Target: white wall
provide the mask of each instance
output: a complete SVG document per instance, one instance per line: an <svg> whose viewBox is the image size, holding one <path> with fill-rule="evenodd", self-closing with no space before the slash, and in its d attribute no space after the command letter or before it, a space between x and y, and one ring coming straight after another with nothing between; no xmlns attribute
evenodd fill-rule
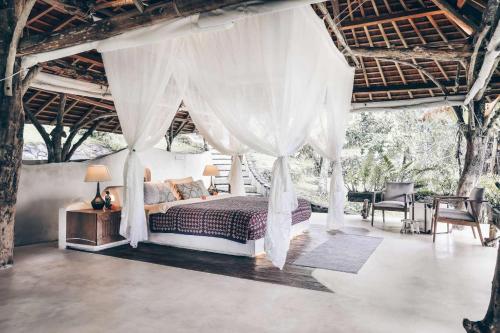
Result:
<svg viewBox="0 0 500 333"><path fill-rule="evenodd" d="M89 201L95 196L96 184L83 182L86 170L87 164L107 164L113 181L101 183L101 191L107 186L116 185L123 185L123 165L129 150L124 150L106 157L86 162L75 162L34 165L22 165L16 210L15 235L15 244L19 245L56 240L58 232L57 228L58 209L79 201ZM195 154L177 154L154 148L141 154L144 165L152 170L152 181L159 181L169 178L178 178L190 176L196 179L200 179L205 165L211 163L211 153ZM209 179L205 178L204 180L208 185Z"/></svg>

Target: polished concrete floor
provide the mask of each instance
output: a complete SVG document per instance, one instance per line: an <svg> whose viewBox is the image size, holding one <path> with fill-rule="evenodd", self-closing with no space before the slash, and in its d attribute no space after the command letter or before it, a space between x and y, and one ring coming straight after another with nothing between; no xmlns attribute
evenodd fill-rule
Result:
<svg viewBox="0 0 500 333"><path fill-rule="evenodd" d="M395 219L383 227L378 223L376 229L352 216L347 219L348 225L368 229L370 235L385 237L382 243L357 275L325 270L313 270L313 276L335 293L327 293L223 276L67 250L58 250L55 244L43 244L16 248L14 269L0 270L0 332L261 332L463 332L461 325L462 318L480 319L486 310L496 255L496 248L483 248L473 239L470 229L455 231L450 235L439 235L435 245L428 235L399 235L399 224ZM314 223L324 223L324 215L314 214Z"/></svg>

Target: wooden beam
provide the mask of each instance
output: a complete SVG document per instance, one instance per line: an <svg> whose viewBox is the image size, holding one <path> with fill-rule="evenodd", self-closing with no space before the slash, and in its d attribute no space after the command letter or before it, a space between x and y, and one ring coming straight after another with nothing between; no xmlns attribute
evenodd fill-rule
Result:
<svg viewBox="0 0 500 333"><path fill-rule="evenodd" d="M53 8L54 7L50 6L48 8L42 11L34 16L30 19L28 20L27 25L29 25L33 23L46 14L53 10Z"/></svg>
<svg viewBox="0 0 500 333"><path fill-rule="evenodd" d="M86 6L86 1L80 1L58 0L42 0L46 3L61 12L76 16L80 18L87 18L90 16L87 14L88 10Z"/></svg>
<svg viewBox="0 0 500 333"><path fill-rule="evenodd" d="M325 21L327 25L330 29L335 35L338 42L342 49L345 50L357 67L361 66L356 57L352 52L344 37L339 29L337 25L332 18L325 4L323 3L318 3L317 6L323 16Z"/></svg>
<svg viewBox="0 0 500 333"><path fill-rule="evenodd" d="M461 106L464 102L465 96L461 95L455 95L451 96L444 96L425 98L418 98L406 100L399 100L375 102L357 103L352 103L350 112L360 112L397 111L420 111L424 109L441 107L446 106Z"/></svg>
<svg viewBox="0 0 500 333"><path fill-rule="evenodd" d="M402 64L409 66L416 69L420 72L426 75L436 86L438 88L442 91L444 95L448 95L448 89L439 82L432 74L427 71L422 67L418 65L408 61L405 61L393 59L382 59L386 61L391 61L397 64L399 63Z"/></svg>
<svg viewBox="0 0 500 333"><path fill-rule="evenodd" d="M431 0L438 8L445 12L445 15L452 21L460 27L463 31L469 35L472 35L478 29L477 25L472 22L466 18L457 10L450 4L443 0Z"/></svg>
<svg viewBox="0 0 500 333"><path fill-rule="evenodd" d="M393 48L371 47L351 47L353 54L358 56L378 58L392 58L400 60L410 60L414 58L429 59L444 61L447 61L459 59L466 59L472 55L472 50L460 50L440 49L421 46L416 46L412 48Z"/></svg>
<svg viewBox="0 0 500 333"><path fill-rule="evenodd" d="M342 30L346 30L352 28L359 28L367 26L393 22L394 21L406 20L439 14L443 14L444 10L436 9L422 8L424 9L419 9L406 11L402 12L394 12L389 14L378 16L369 17L344 22L341 28Z"/></svg>
<svg viewBox="0 0 500 333"><path fill-rule="evenodd" d="M435 86L434 82L430 81L426 83L410 83L406 85L402 84L396 85L380 86L360 87L354 87L353 93L366 93L389 92L403 92L415 90L441 89ZM447 88L453 88L455 85L455 80L448 80L450 81L441 82L442 85ZM465 80L460 81L462 87L465 85Z"/></svg>
<svg viewBox="0 0 500 333"><path fill-rule="evenodd" d="M215 10L224 7L232 5L236 5L248 2L248 0L227 0L211 1L177 0L165 3L161 2L159 4L150 6L141 13L136 11L123 13L109 18L71 28L45 36L36 35L27 37L21 41L18 52L19 55L25 55L57 50L63 48L78 45L83 41L88 42L98 41L122 34L127 31L149 26L165 21L198 13Z"/></svg>
<svg viewBox="0 0 500 333"><path fill-rule="evenodd" d="M56 94L48 101L38 110L34 113L34 116L36 116L40 114L42 112L54 102L56 101L56 100L59 96L60 95Z"/></svg>
<svg viewBox="0 0 500 333"><path fill-rule="evenodd" d="M82 96L72 95L68 95L68 98L74 100L78 100L76 101L82 102L95 106L111 111L115 111L115 109L114 105L112 105L104 103L88 98Z"/></svg>
<svg viewBox="0 0 500 333"><path fill-rule="evenodd" d="M13 81L12 77L15 75L14 72L15 61L17 54L19 42L21 38L23 30L25 27L31 11L36 1L37 0L27 0L21 12L14 27L6 59L5 72L4 79L4 92L5 96L13 96Z"/></svg>

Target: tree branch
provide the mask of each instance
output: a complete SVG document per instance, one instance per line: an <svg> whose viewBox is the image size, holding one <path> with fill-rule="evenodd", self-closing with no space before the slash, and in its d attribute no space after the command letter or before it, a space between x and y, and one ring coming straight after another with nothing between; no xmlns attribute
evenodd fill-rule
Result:
<svg viewBox="0 0 500 333"><path fill-rule="evenodd" d="M83 143L87 138L91 136L94 131L100 124L103 120L103 119L100 120L95 122L82 136L72 147L63 157L63 161L65 161L66 162L70 160L72 156L75 152Z"/></svg>
<svg viewBox="0 0 500 333"><path fill-rule="evenodd" d="M9 48L6 64L4 90L4 94L7 96L13 96L12 85L12 77L14 74L14 68L17 52L19 41L22 35L22 33L28 19L30 13L36 1L37 0L28 0L25 4L20 15L19 16L15 26Z"/></svg>
<svg viewBox="0 0 500 333"><path fill-rule="evenodd" d="M353 54L359 56L381 58L388 58L408 61L414 58L431 59L441 61L450 61L450 59L456 60L458 61L463 60L471 56L473 50L467 49L463 50L441 49L424 46L414 46L416 47L407 48L397 47L393 48L371 47L351 47Z"/></svg>
<svg viewBox="0 0 500 333"><path fill-rule="evenodd" d="M84 24L55 33L48 35L36 35L21 41L18 53L22 55L34 54L56 50L68 47L105 39L122 34L124 32L153 25L160 22L174 19L182 16L183 17L198 13L210 11L229 6L250 2L246 0L191 1L190 1L161 1L157 4L150 6L141 13L134 11L116 15L112 17L88 24Z"/></svg>
<svg viewBox="0 0 500 333"><path fill-rule="evenodd" d="M500 118L500 95L499 95L492 104L492 108L488 118L485 122L486 126L485 130L486 134L486 136L489 136L496 126L495 126Z"/></svg>
<svg viewBox="0 0 500 333"><path fill-rule="evenodd" d="M353 61L357 67L361 66L356 57L353 53L346 41L344 37L337 26L337 25L332 18L325 4L323 3L318 3L317 6L320 11L324 17L324 19L329 27L334 33L340 46L346 51Z"/></svg>
<svg viewBox="0 0 500 333"><path fill-rule="evenodd" d="M449 93L448 89L438 81L435 77L422 67L413 63L405 61L400 60L383 58L379 58L380 60L397 63L403 64L411 67L416 69L421 72L431 80L437 87L441 89L444 94L444 95L448 95Z"/></svg>
<svg viewBox="0 0 500 333"><path fill-rule="evenodd" d="M457 123L460 127L465 126L465 120L463 116L463 110L462 106L453 106L453 109L455 114L457 118Z"/></svg>
<svg viewBox="0 0 500 333"><path fill-rule="evenodd" d="M32 123L39 133L44 141L46 145L48 157L48 163L49 163L53 162L54 156L53 142L50 136L43 126L38 120L34 114L31 111L27 105L24 105L24 110L30 121Z"/></svg>
<svg viewBox="0 0 500 333"><path fill-rule="evenodd" d="M97 117L93 119L91 119L85 122L81 122L75 126L70 129L70 133L67 138L62 149L62 156L66 156L69 153L71 146L73 140L78 133L78 131L90 123L100 121L112 117L116 117L116 114L108 114L106 115L102 115Z"/></svg>
<svg viewBox="0 0 500 333"><path fill-rule="evenodd" d="M28 73L22 82L22 95L24 96L32 82L41 71L42 69L42 67L37 65L29 69Z"/></svg>

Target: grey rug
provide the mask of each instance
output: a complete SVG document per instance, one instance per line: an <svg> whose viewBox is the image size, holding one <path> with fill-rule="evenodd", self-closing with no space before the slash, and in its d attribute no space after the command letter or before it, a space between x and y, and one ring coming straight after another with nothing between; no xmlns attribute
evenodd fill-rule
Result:
<svg viewBox="0 0 500 333"><path fill-rule="evenodd" d="M332 270L356 274L359 271L382 241L382 238L376 237L338 233L328 240L310 251L301 255L294 263L295 265Z"/></svg>

